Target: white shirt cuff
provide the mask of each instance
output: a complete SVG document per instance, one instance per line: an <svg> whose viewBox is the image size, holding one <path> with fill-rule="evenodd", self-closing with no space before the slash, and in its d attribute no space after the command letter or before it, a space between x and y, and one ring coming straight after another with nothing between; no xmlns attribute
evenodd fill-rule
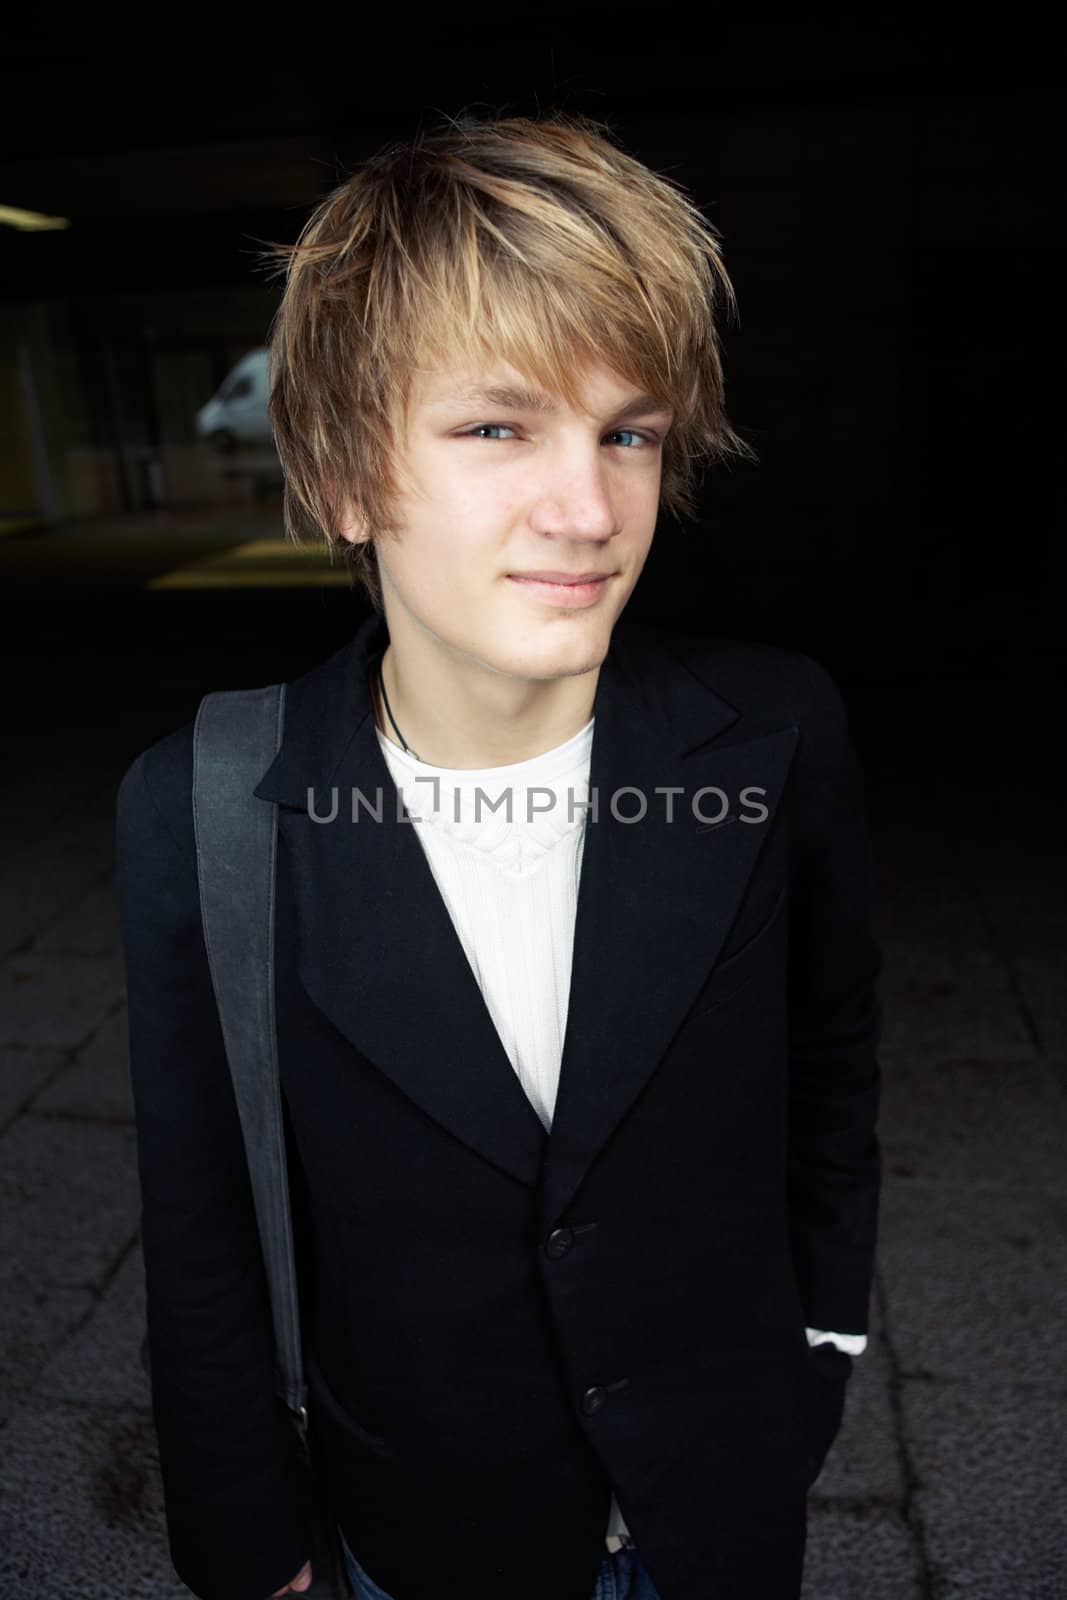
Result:
<svg viewBox="0 0 1067 1600"><path fill-rule="evenodd" d="M838 1333L809 1327L806 1332L809 1345L814 1346L820 1343L831 1342L847 1353L854 1356L860 1354L865 1350L868 1340L868 1335Z"/></svg>

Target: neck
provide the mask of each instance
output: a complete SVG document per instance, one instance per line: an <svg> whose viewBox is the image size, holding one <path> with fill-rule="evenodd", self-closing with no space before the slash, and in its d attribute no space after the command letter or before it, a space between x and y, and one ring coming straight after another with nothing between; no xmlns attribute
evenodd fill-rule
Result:
<svg viewBox="0 0 1067 1600"><path fill-rule="evenodd" d="M472 662L434 663L430 671L416 654L399 654L392 640L371 675L377 727L385 736L429 765L455 769L482 769L522 762L564 743L587 725L592 715L600 666L550 680L529 680L487 670ZM389 709L376 687L380 669Z"/></svg>

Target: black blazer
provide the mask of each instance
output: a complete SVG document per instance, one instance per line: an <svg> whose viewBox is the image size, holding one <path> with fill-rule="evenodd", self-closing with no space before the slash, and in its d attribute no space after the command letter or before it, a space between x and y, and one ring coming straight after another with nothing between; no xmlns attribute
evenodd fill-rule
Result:
<svg viewBox="0 0 1067 1600"><path fill-rule="evenodd" d="M808 1492L840 1420L849 1357L808 1345L804 1327L866 1332L880 1186L877 947L871 928L872 872L859 769L838 688L822 666L794 650L618 623L598 680L590 778L598 803L581 866L568 1021L554 1124L547 1135L513 1072L377 742L365 670L388 636L375 615L342 650L289 685L285 743L254 791L279 805L276 980L280 1059L296 1216L312 1424L349 1542L369 1574L397 1600L589 1600L603 1554L611 1486L663 1600L799 1595ZM287 1415L274 1394L270 1317L240 1134L200 930L192 832L190 723L151 746L125 772L117 800L118 887L127 979L154 1406L173 1564L202 1600L258 1600L293 1577L307 1555L305 1490ZM350 808L354 788L383 818Z"/></svg>

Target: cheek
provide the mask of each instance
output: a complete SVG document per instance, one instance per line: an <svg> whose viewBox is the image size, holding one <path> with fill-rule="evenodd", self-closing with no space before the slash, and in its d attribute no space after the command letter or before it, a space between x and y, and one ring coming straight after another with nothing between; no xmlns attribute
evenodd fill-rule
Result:
<svg viewBox="0 0 1067 1600"><path fill-rule="evenodd" d="M625 515L629 525L635 529L654 526L659 506L661 483L661 475L659 469L643 468L624 476L618 487L618 505Z"/></svg>
<svg viewBox="0 0 1067 1600"><path fill-rule="evenodd" d="M491 576L501 565L498 520L488 517L484 503L469 493L450 501L441 496L420 505L408 519L395 542L386 544L384 562L399 592L415 610L428 619L453 611L464 592L476 598L488 572Z"/></svg>
<svg viewBox="0 0 1067 1600"><path fill-rule="evenodd" d="M497 479L475 483L465 483L450 497L451 515L458 534L473 545L490 542L497 533L510 527L515 518L522 515L525 502L521 486L512 481L505 484L502 474L498 474Z"/></svg>

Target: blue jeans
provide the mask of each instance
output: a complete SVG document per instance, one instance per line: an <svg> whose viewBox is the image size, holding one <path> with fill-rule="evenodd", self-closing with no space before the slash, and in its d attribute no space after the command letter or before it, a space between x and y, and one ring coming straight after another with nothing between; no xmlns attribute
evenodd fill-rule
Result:
<svg viewBox="0 0 1067 1600"><path fill-rule="evenodd" d="M613 1553L606 1550L597 1577L591 1600L661 1600L632 1542ZM363 1571L342 1535L342 1544L347 1572L355 1592L356 1600L394 1600Z"/></svg>

